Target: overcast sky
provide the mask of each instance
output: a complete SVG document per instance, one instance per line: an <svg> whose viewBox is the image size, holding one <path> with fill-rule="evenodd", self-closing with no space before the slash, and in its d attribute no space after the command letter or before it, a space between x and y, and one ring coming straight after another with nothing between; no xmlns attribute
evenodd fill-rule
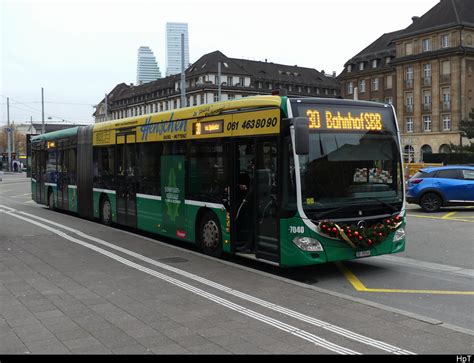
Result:
<svg viewBox="0 0 474 363"><path fill-rule="evenodd" d="M238 0L201 2L186 0L160 1L120 0L42 1L0 0L1 25L0 34L0 123L7 123L6 97L10 97L10 120L16 123L41 120L41 86L44 90L46 118L87 123L93 122L93 108L117 83L136 83L137 51L140 46L149 46L156 56L162 75L166 73L165 48L166 44L165 31L166 22L188 22L190 62L194 62L206 53L219 50L229 57L257 60L308 67L329 73L342 71L344 63L383 34L408 27L413 15L422 16L440 0L365 0L361 1L341 0Z"/></svg>

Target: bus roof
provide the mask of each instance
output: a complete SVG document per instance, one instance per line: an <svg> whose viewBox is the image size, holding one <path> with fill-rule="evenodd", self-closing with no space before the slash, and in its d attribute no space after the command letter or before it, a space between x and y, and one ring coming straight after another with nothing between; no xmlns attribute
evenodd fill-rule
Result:
<svg viewBox="0 0 474 363"><path fill-rule="evenodd" d="M77 134L79 127L78 126L60 130L51 132L36 136L31 139L31 142L35 142L52 140L62 138L73 136Z"/></svg>
<svg viewBox="0 0 474 363"><path fill-rule="evenodd" d="M163 112L119 119L104 122L94 125L94 131L102 131L129 126L131 127L137 125L137 121L144 120L152 115L155 115L163 121L183 119L197 118L214 115L218 115L222 112L248 108L283 107L287 107L281 103L286 102L286 97L274 96L252 96L230 101L225 101L178 109L165 111Z"/></svg>

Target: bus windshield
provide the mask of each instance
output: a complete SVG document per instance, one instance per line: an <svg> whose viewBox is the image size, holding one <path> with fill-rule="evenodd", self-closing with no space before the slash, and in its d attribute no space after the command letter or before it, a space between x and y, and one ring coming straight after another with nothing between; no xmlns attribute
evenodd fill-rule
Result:
<svg viewBox="0 0 474 363"><path fill-rule="evenodd" d="M388 110L366 111L372 115L380 115L367 117L368 122L363 125L358 125L353 121L344 128L329 128L328 124L338 117L364 118L363 112L338 108L336 112L333 105L329 112L327 107L321 110L318 122L321 128L311 128L311 122L316 122L310 118L309 155L299 156L302 205L310 218L320 219L319 216L328 215L324 218L341 216L348 217L360 215L362 210L364 215L390 214L400 209L403 201L402 182L402 174L398 141L393 117ZM299 112L300 116L307 114L308 105L301 105L305 108ZM376 121L371 126L370 117ZM311 105L309 109L314 112L315 108Z"/></svg>

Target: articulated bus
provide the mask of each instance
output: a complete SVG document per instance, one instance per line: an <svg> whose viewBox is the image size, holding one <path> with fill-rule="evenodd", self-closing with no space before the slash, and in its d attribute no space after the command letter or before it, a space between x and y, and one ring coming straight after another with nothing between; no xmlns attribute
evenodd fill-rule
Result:
<svg viewBox="0 0 474 363"><path fill-rule="evenodd" d="M401 252L405 247L405 209L402 160L398 127L393 107L387 104L347 100L310 98L292 99L285 96L258 96L174 110L67 129L37 136L32 139L32 199L51 208L73 212L81 217L98 220L105 224L122 225L195 244L206 254L218 257L224 253L235 254L284 267L310 265Z"/></svg>

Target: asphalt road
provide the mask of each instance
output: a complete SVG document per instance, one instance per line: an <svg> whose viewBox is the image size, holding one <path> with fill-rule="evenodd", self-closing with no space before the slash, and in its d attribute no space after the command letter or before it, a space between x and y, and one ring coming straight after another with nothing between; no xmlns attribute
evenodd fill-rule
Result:
<svg viewBox="0 0 474 363"><path fill-rule="evenodd" d="M414 244L403 255L363 259L341 264L330 264L304 269L282 270L234 257L218 260L207 257L182 244L165 243L124 230L108 227L67 214L50 211L30 200L29 183L23 176L9 174L0 185L0 353L278 353L327 354L470 353L474 344L472 294L446 294L447 291L474 292L472 266L467 257L457 264L453 254L447 259L432 259L410 236L409 245ZM437 241L450 231L445 223L459 223L463 231L448 238L454 243L472 228L470 222L448 219L444 213L437 219L410 217L409 224L425 239L422 228L435 229L432 235ZM468 246L461 255L471 253ZM467 211L462 219L469 220Z"/></svg>

